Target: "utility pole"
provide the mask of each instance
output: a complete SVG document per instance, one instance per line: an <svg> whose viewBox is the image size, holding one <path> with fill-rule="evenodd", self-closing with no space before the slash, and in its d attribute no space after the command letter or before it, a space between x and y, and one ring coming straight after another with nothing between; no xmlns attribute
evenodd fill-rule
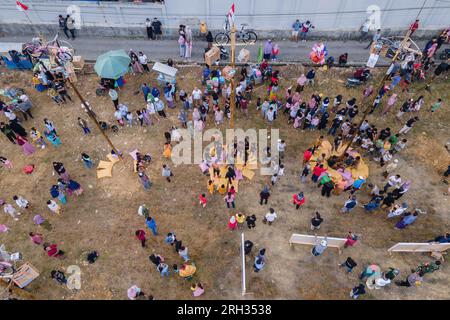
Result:
<svg viewBox="0 0 450 320"><path fill-rule="evenodd" d="M230 128L234 130L234 120L236 103L236 99L235 94L236 94L235 75L235 60L236 38L236 30L234 22L233 21L231 28L231 32L230 36L231 42L231 66L233 74L231 79L230 82L231 93L230 94Z"/></svg>
<svg viewBox="0 0 450 320"><path fill-rule="evenodd" d="M68 80L68 81L71 85L74 91L80 100L82 104L85 108L90 119L95 123L97 127L112 149L116 154L117 155L118 155L120 159L122 157L102 128L97 120L95 115L88 104L81 95L74 83L69 79Z"/></svg>

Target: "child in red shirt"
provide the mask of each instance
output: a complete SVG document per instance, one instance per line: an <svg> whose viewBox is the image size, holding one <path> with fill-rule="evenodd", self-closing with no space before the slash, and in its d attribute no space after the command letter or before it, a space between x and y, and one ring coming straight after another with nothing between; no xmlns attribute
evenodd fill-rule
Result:
<svg viewBox="0 0 450 320"><path fill-rule="evenodd" d="M199 197L199 202L203 207L204 209L206 206L207 202L206 195L204 194L200 194Z"/></svg>

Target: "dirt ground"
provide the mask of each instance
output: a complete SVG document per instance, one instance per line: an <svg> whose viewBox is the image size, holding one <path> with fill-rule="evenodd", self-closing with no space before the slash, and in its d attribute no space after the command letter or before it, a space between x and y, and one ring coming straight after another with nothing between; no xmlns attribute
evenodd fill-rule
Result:
<svg viewBox="0 0 450 320"><path fill-rule="evenodd" d="M63 143L59 148L49 147L26 158L18 147L0 135L1 155L11 159L14 165L12 170L0 169L0 197L10 203L14 194L23 195L33 206L15 222L4 213L0 213L0 223L10 227L10 232L0 234L0 241L12 252L18 251L40 271L41 275L25 289L40 299L127 299L126 289L135 284L157 299L192 299L191 283L173 275L163 279L147 258L153 252L163 255L169 265L182 262L171 246L164 243L164 235L171 231L188 246L191 257L199 268L193 281L201 281L207 291L200 299L241 299L241 278L239 250L241 232L227 230L228 211L221 197L216 192L204 210L197 204L197 194L206 191L206 179L195 165L175 166L162 158L164 132L177 123L178 109L168 110L168 119L159 121L155 126L124 128L109 137L126 156L124 161L115 165L112 178L97 179L94 170L84 169L79 154L86 152L97 162L106 158L109 148L93 124L89 123L94 134L84 136L76 121L79 115L87 119L74 92L69 91L75 102L61 107L54 105L49 97L32 89L30 73L13 72L1 69L0 87L11 85L25 88L35 105L32 111L35 118L22 124L28 130L33 126L43 132L43 118L47 117L54 122ZM387 249L397 242L423 242L450 230L449 198L443 194L448 187L440 181L450 157L444 146L449 140L450 124L448 79L440 79L433 88L433 96L422 90L426 103L419 115L421 119L408 135L407 149L397 156L399 160L398 174L413 181L412 189L400 200L428 211L404 231L393 229L396 221L384 221L385 213L380 210L369 214L359 207L345 216L337 213L347 198L346 194L323 199L316 184L300 182L299 176L303 151L318 137L319 132L295 130L282 115L273 123L287 143L285 176L272 188L268 206L259 206L259 192L271 178L257 174L253 180L241 181L236 201L238 211L257 216L256 228L245 232L245 237L255 243L254 252L263 247L267 250L266 266L261 273L253 273L253 257L247 257L247 290L251 293L243 299L348 299L349 290L358 283L358 275L367 263L378 263L383 270L393 266L400 269L402 279L421 262L432 261L426 254L388 254ZM404 288L393 285L380 290L370 290L362 299L449 299L450 269L446 262L441 270L427 276L420 288ZM318 210L325 220L317 235L344 237L350 230L361 235L361 240L353 247L344 250L340 256L334 248L328 248L320 257L312 257L308 246L288 246L291 233L314 234L309 228L311 215ZM50 187L57 179L52 174L52 161L63 161L70 175L84 187L85 193L77 199L70 196L61 216L52 215L46 207ZM340 93L347 100L355 95L360 103L362 88L346 89L343 84L352 69L333 69L329 71L317 70L315 88L306 88L302 97L308 100L314 89L331 98ZM114 122L113 107L109 97L96 97L97 75L79 75L77 86L102 120ZM128 104L131 111L145 107L142 93L135 94L143 82L155 84L155 74L126 77L127 83L120 93L120 101ZM132 170L129 152L135 149L152 154L153 160L147 171L153 183L151 191L145 191ZM144 219L137 214L138 206L145 203L158 224L160 236L149 235L148 248L142 248L134 236L135 229L145 229ZM69 265L77 265L82 269L80 290L70 290L50 279L50 271L55 268L65 271ZM30 231L43 232L45 241L56 243L67 253L64 260L49 258L41 247L34 245L27 236ZM194 66L180 67L178 86L188 92L200 84L201 68ZM256 110L253 99L248 120L238 110L236 128L265 128L266 124ZM304 69L300 66L279 67L282 78L281 89L295 84L295 80ZM404 124L394 121L394 110L384 119L377 112L368 119L380 129L388 126L397 131ZM381 186L385 183L378 164L371 160L369 181ZM306 205L296 211L291 202L292 193L304 190L307 200ZM32 218L37 212L49 220L53 227L50 232L33 225ZM337 266L350 255L359 265L349 276ZM275 209L279 217L271 227L261 222L270 206ZM175 175L171 184L161 178L162 163L169 163ZM438 96L445 102L443 108L431 116L427 110ZM408 97L417 98L420 84L408 93L400 93L396 109ZM86 264L86 253L95 249L101 257L93 264ZM22 167L31 163L36 165L36 171L29 177L22 173ZM360 192L358 199L361 205L369 198L364 192ZM264 96L266 88L258 87L253 96ZM210 116L207 123L208 128L215 126Z"/></svg>

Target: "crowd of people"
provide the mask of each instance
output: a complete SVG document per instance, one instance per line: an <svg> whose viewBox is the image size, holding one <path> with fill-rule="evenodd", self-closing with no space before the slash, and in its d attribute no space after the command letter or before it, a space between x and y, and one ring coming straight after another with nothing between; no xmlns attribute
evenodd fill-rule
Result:
<svg viewBox="0 0 450 320"><path fill-rule="evenodd" d="M281 73L269 66L269 59L274 60L274 46L264 50L264 61L256 66L245 65L241 68L235 97L238 114L248 118L249 108L253 105L269 126L284 121L295 129L317 133L318 138L303 154L303 168L295 168L304 187L310 174L311 182L321 188L322 197L349 193L339 214L351 214L366 189L370 197L370 201L361 206L365 211L384 210L388 220L397 217L396 229L403 229L415 222L423 211L414 204L400 203L400 198L410 190L412 181L398 174L400 162L397 157L408 145L407 135L419 120L419 114L437 112L443 105L442 98L429 102L421 95L398 104L396 86L400 86L402 92L408 91L411 82L438 77L449 69L444 62L432 68L437 40L433 39L423 56L415 56L394 64L389 73L389 78L377 93L371 84L362 89L362 98L341 95L331 96L321 93L315 82L315 69L311 69L283 92L280 87ZM114 83L106 87L114 109L112 113L119 127L162 125L160 121L167 119L166 108L174 110L178 107L178 120L181 127L200 132L209 124L220 127L230 116L231 89L220 70L206 66L201 73L204 88L196 86L191 93L178 87L176 81L164 83L161 92L157 85L141 84L144 108L136 108L134 116L128 104L124 103ZM254 229L257 221L255 214L244 214L236 203L237 193L233 184L237 178L237 168L232 164L225 166L225 176L221 176L220 156L216 155L217 161L209 161L203 171L207 176L207 192L201 192L197 198L202 209L219 194L229 212L226 222L228 230ZM32 113L33 103L23 90L10 87L3 91L9 102L0 101L0 110L9 123L1 122L0 129L9 141L20 146L26 157L36 152L35 146L44 150L48 145L38 130L33 126L28 134L22 124L33 119ZM170 266L162 254L150 254L149 259L163 278L175 274L186 280L192 280L198 267L191 259L187 248L172 230L163 240L177 252L183 262ZM60 215L67 202L67 196L76 197L83 195L83 187L69 175L63 163L56 161L51 164L58 178L50 188L50 199L44 201L52 214ZM41 63L34 74L33 83L38 92L46 91L55 104L62 106L72 100L65 88L63 70L50 70ZM273 156L269 147L265 154L272 172L270 180L260 193L260 205L267 205L279 182L285 176L287 141L279 140L277 146L278 156ZM393 267L382 273L379 265L371 264L364 267L359 280L367 279L366 286L362 283L352 289L351 296L357 298L365 293L365 288L380 288L390 284L401 272ZM379 187L366 176L351 177L336 179L328 172L334 170L345 176L347 170L359 168L364 159L374 161L383 169L384 185ZM370 112L386 118L393 113L400 125L397 129L379 127L365 119L359 125L357 118L366 111L360 109L372 98ZM441 261L420 264L404 281L397 281L396 285L409 287L421 284L424 275L440 269ZM0 200L5 212L15 221L19 220L22 211L30 211L33 205L20 194L12 198L16 205ZM145 170L153 158L149 155L143 155L136 153L134 171L146 191L153 186ZM54 243L45 242L42 233L29 232L31 242L43 247L49 257L63 258L66 254ZM149 72L147 55L130 50L131 74ZM170 160L172 144L179 142L180 135L176 126L172 125L165 133L163 156ZM137 210L152 237L159 237L156 221L144 204ZM52 121L44 119L44 137L55 147L63 144ZM180 26L180 57L190 55L190 29ZM234 158L241 154L245 165L254 150L247 140L242 145L234 144ZM260 248L253 258L254 273L262 272L266 263L266 248ZM302 24L297 20L293 26L293 36L295 41L301 29L301 39L306 39L307 31L314 26L308 21ZM275 228L279 213L271 206L261 221L269 228ZM147 296L136 284L127 290L128 299L154 299L151 295ZM304 190L292 195L292 203L299 211L307 200ZM161 35L161 23L156 20L146 25L149 37ZM311 255L316 256L323 254L329 245L326 237L312 248ZM319 211L315 211L310 224L311 231L319 230L324 221ZM36 214L33 219L34 224L48 231L53 227L42 215ZM170 184L175 177L166 162L161 169L161 176ZM136 230L134 235L142 247L146 248L147 232L142 228ZM338 265L350 272L359 264L351 256ZM62 284L68 282L62 270L52 270L51 277ZM194 297L202 295L205 290L199 281L190 286ZM80 156L87 171L95 165L89 155L83 152ZM85 135L92 134L87 121L79 116L78 124ZM344 246L351 247L358 241L359 236L350 231ZM268 84L264 97L255 97L254 86ZM320 152L327 138L332 142L330 154ZM7 170L13 167L12 162L2 155L0 162ZM435 237L432 242L445 243L450 241L450 235ZM245 254L250 255L254 244L248 239L245 243ZM228 182L215 187L212 180L217 176ZM309 98L304 95L305 86L311 86L315 91ZM209 175L209 167L213 168L213 176ZM364 77L364 69L357 75ZM27 140L29 134L34 145ZM352 147L342 152L351 143Z"/></svg>

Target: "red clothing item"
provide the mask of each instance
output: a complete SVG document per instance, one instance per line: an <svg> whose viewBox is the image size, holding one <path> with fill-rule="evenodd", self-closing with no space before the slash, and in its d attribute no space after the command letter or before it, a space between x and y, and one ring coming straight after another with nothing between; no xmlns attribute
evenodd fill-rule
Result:
<svg viewBox="0 0 450 320"><path fill-rule="evenodd" d="M145 231L141 230L137 230L136 238L140 241L146 240L145 233Z"/></svg>
<svg viewBox="0 0 450 320"><path fill-rule="evenodd" d="M294 194L293 197L293 204L298 205L303 205L305 203L306 199L304 196L302 199L300 199L298 198L298 194Z"/></svg>
<svg viewBox="0 0 450 320"><path fill-rule="evenodd" d="M206 204L207 203L207 199L200 194L199 197L199 199L202 204Z"/></svg>
<svg viewBox="0 0 450 320"><path fill-rule="evenodd" d="M319 166L315 166L313 170L313 175L318 176L320 176L322 173L327 171L327 169L326 168L322 168Z"/></svg>
<svg viewBox="0 0 450 320"><path fill-rule="evenodd" d="M412 25L411 23L410 30L413 32L417 30L419 26L418 22L414 22Z"/></svg>
<svg viewBox="0 0 450 320"><path fill-rule="evenodd" d="M231 188L227 191L229 192L233 195L235 195L236 191L234 188L232 190Z"/></svg>
<svg viewBox="0 0 450 320"><path fill-rule="evenodd" d="M59 251L56 244L54 244L50 245L50 246L46 248L47 253L49 257L54 257L58 256L58 251Z"/></svg>
<svg viewBox="0 0 450 320"><path fill-rule="evenodd" d="M304 162L306 162L310 160L312 156L312 152L310 150L306 150L304 153L303 158Z"/></svg>
<svg viewBox="0 0 450 320"><path fill-rule="evenodd" d="M347 239L344 245L347 246L353 246L357 241L358 240L354 240L350 235L346 237L348 238Z"/></svg>

